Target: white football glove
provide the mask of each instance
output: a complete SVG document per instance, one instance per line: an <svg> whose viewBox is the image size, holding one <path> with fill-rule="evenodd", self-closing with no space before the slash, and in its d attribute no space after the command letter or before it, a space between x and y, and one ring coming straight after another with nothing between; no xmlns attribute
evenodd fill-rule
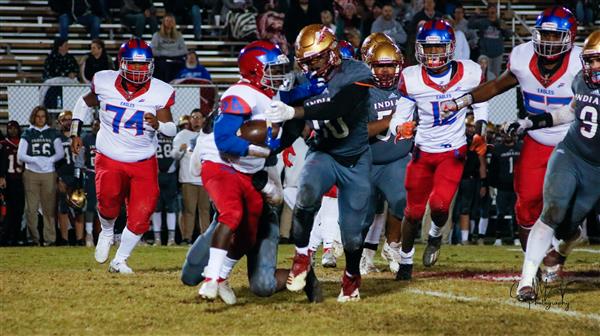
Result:
<svg viewBox="0 0 600 336"><path fill-rule="evenodd" d="M506 124L503 128L504 133L505 133L511 136L517 135L521 135L524 133L533 126L533 122L527 118L523 119L518 119L512 123L510 124Z"/></svg>
<svg viewBox="0 0 600 336"><path fill-rule="evenodd" d="M295 112L294 108L280 101L272 101L271 105L266 109L265 114L265 118L270 121L274 123L280 123L288 120L293 119Z"/></svg>

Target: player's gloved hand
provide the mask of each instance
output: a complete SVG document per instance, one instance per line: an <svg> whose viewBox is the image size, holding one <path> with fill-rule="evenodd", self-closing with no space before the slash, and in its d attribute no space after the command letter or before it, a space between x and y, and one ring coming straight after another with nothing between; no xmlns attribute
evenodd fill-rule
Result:
<svg viewBox="0 0 600 336"><path fill-rule="evenodd" d="M310 88L309 86L310 93L312 96L319 95L327 88L327 84L324 78L316 76L316 72L314 72L307 76L307 77L310 83Z"/></svg>
<svg viewBox="0 0 600 336"><path fill-rule="evenodd" d="M285 167L289 167L288 168L293 166L293 163L291 162L289 157L291 156L295 156L296 154L295 150L294 150L293 146L290 146L282 151L282 159L285 166Z"/></svg>
<svg viewBox="0 0 600 336"><path fill-rule="evenodd" d="M294 108L280 101L272 101L271 105L266 109L265 114L266 119L274 123L280 123L288 120L293 119L295 112Z"/></svg>
<svg viewBox="0 0 600 336"><path fill-rule="evenodd" d="M521 135L533 126L533 122L527 118L523 119L518 119L512 123L508 124L503 127L503 132L510 136L519 135Z"/></svg>
<svg viewBox="0 0 600 336"><path fill-rule="evenodd" d="M267 130L267 135L265 141L265 143L267 146L271 151L275 151L279 148L281 143L280 138L281 137L277 137L273 136L273 127L268 125Z"/></svg>
<svg viewBox="0 0 600 336"><path fill-rule="evenodd" d="M487 148L487 144L484 136L477 134L473 136L473 140L469 149L472 151L476 152L478 156L483 156L486 154Z"/></svg>
<svg viewBox="0 0 600 336"><path fill-rule="evenodd" d="M405 139L409 139L413 137L414 135L414 131L416 124L414 121L409 121L401 124L397 126L396 131L396 136L394 142L395 143L396 143L400 140Z"/></svg>

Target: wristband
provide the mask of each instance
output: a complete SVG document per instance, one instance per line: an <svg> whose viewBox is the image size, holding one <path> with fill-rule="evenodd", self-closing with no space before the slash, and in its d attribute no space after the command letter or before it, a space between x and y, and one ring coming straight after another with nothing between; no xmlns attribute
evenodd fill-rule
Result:
<svg viewBox="0 0 600 336"><path fill-rule="evenodd" d="M71 128L70 127L69 137L80 137L82 129L82 121L78 119L72 119Z"/></svg>
<svg viewBox="0 0 600 336"><path fill-rule="evenodd" d="M473 102L473 96L469 93L466 94L454 100L454 101L457 106L457 110L460 110L468 106L470 106Z"/></svg>

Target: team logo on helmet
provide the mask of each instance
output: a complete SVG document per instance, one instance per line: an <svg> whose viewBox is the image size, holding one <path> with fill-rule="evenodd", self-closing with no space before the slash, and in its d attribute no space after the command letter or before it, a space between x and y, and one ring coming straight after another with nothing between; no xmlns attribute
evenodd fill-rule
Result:
<svg viewBox="0 0 600 336"><path fill-rule="evenodd" d="M418 62L428 69L438 69L450 63L454 57L455 43L455 36L453 28L445 20L430 20L423 24L419 29L416 41L416 57Z"/></svg>
<svg viewBox="0 0 600 336"><path fill-rule="evenodd" d="M571 50L576 37L577 23L573 14L567 9L563 7L558 6L545 9L538 17L532 32L532 40L536 54L549 59L555 59L562 54Z"/></svg>
<svg viewBox="0 0 600 336"><path fill-rule="evenodd" d="M132 38L120 47L118 55L119 71L121 76L132 83L141 84L146 82L151 79L154 68L153 54L150 46L144 41L138 38Z"/></svg>

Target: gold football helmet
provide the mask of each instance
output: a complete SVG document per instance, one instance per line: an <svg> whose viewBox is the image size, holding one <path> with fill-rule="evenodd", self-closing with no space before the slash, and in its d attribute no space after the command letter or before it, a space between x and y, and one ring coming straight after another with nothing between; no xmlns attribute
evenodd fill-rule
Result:
<svg viewBox="0 0 600 336"><path fill-rule="evenodd" d="M78 210L82 210L85 206L86 202L86 195L83 189L82 188L78 188L70 191L67 196L67 201L68 205L74 209Z"/></svg>
<svg viewBox="0 0 600 336"><path fill-rule="evenodd" d="M319 77L326 77L334 67L340 64L341 60L337 46L337 41L333 32L328 28L320 24L311 24L303 28L299 33L295 42L295 51L297 62L304 72L309 73L314 73Z"/></svg>
<svg viewBox="0 0 600 336"><path fill-rule="evenodd" d="M367 52L365 61L370 67L378 87L385 88L389 88L396 84L401 72L403 61L403 57L400 50L394 43L391 43L387 42L380 42L372 46Z"/></svg>
<svg viewBox="0 0 600 336"><path fill-rule="evenodd" d="M586 83L592 87L596 88L600 87L600 30L596 30L588 36L584 43L583 50L580 56L582 64L583 76Z"/></svg>
<svg viewBox="0 0 600 336"><path fill-rule="evenodd" d="M389 42L393 44L394 44L394 41L387 35L384 33L378 32L376 33L372 33L368 36L365 39L362 44L361 49L361 56L363 60L366 60L367 55L368 51L372 46L381 42Z"/></svg>

